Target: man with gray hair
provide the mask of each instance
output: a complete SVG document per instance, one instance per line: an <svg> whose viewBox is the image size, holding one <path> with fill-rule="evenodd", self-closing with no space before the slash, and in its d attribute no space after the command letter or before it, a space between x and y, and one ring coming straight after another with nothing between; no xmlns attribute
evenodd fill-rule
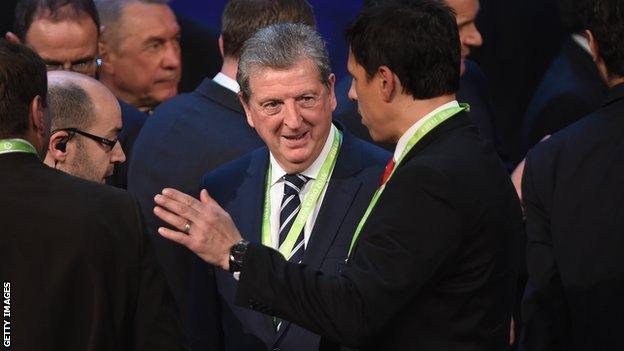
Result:
<svg viewBox="0 0 624 351"><path fill-rule="evenodd" d="M277 249L290 261L306 264L328 273L336 273L347 254L352 235L379 182L383 167L390 155L378 148L352 136L340 124L332 123L332 113L336 106L334 90L335 77L332 73L324 42L313 28L302 24L276 24L260 30L244 43L238 65L237 80L241 88L240 97L250 126L254 127L266 145L205 175L202 186L229 212L245 239ZM195 265L191 306L191 343L195 349L252 350L281 349L288 350L319 350L320 337L290 322L238 307L233 303L237 277L200 261Z"/></svg>
<svg viewBox="0 0 624 351"><path fill-rule="evenodd" d="M99 47L102 64L100 71L100 80L119 98L145 112L150 112L160 103L176 95L181 75L180 41L180 28L173 12L168 5L168 0L95 0L101 21L103 30L100 39Z"/></svg>
<svg viewBox="0 0 624 351"><path fill-rule="evenodd" d="M152 117L148 119L135 143L128 175L128 189L141 203L147 225L154 239L155 245L171 288L184 314L188 299L191 265L191 256L188 251L160 237L156 231L162 222L152 214L153 196L164 187L174 187L186 193L197 194L202 175L262 145L261 141L257 134L246 122L243 108L238 98L239 87L236 81L237 67L243 43L257 30L271 24L288 22L315 25L313 10L306 0L230 0L225 7L222 17L222 33L219 40L219 45L223 58L222 70L214 77L207 77L193 92L177 96L159 106Z"/></svg>
<svg viewBox="0 0 624 351"><path fill-rule="evenodd" d="M97 182L104 183L106 178L113 174L114 163L124 163L125 155L117 138L122 126L120 107L116 99L104 85L89 77L78 73L59 71L48 72L48 100L52 131L45 163L49 166L81 178Z"/></svg>

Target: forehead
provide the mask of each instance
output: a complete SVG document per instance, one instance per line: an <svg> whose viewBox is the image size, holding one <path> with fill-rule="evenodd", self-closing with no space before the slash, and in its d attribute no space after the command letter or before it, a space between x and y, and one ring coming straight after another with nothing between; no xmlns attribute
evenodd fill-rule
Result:
<svg viewBox="0 0 624 351"><path fill-rule="evenodd" d="M41 56L47 60L53 60L61 62L70 61L88 56L95 56L97 53L97 42L98 32L94 22L91 18L85 15L76 20L69 20L53 21L43 18L35 19L30 26L25 39L26 44L31 47Z"/></svg>
<svg viewBox="0 0 624 351"><path fill-rule="evenodd" d="M157 4L131 3L123 8L117 34L124 41L142 41L153 37L162 38L169 38L178 34L180 29L175 16L171 9L165 4Z"/></svg>
<svg viewBox="0 0 624 351"><path fill-rule="evenodd" d="M299 61L291 67L284 69L279 69L267 67L259 67L253 68L249 79L249 83L252 94L256 99L269 98L284 98L290 96L294 96L308 92L317 92L326 86L321 82L319 69L311 59L305 59Z"/></svg>
<svg viewBox="0 0 624 351"><path fill-rule="evenodd" d="M446 2L455 12L458 24L465 22L473 21L477 15L479 10L479 0L446 0Z"/></svg>

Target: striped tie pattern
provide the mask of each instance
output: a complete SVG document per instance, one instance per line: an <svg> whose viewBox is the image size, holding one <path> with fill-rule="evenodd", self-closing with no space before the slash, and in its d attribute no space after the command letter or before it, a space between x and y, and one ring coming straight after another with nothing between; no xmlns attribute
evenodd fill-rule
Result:
<svg viewBox="0 0 624 351"><path fill-rule="evenodd" d="M279 243L280 247L285 240L301 207L301 201L299 195L301 190L308 180L305 176L298 174L288 174L284 176L284 192L281 205L280 212ZM304 241L304 236L303 231L299 235L293 248L291 255L288 259L289 261L298 263L302 260L305 248Z"/></svg>

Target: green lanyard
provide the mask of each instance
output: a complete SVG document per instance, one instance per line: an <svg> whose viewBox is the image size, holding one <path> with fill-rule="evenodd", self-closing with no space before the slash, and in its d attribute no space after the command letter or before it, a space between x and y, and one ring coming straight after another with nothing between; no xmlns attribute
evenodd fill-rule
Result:
<svg viewBox="0 0 624 351"><path fill-rule="evenodd" d="M353 236L349 249L347 257L350 257L352 251L363 227L382 193L385 188L385 186L394 173L405 156L423 137L436 127L451 117L464 110L469 111L469 105L463 103L458 107L453 107L440 111L423 123L409 140L404 150L396 162L392 171L386 182L379 187L374 194L372 199L368 207L360 221Z"/></svg>
<svg viewBox="0 0 624 351"><path fill-rule="evenodd" d="M39 156L35 148L28 142L24 140L20 139L0 139L0 154L14 153L18 152L23 153L31 153L39 157Z"/></svg>
<svg viewBox="0 0 624 351"><path fill-rule="evenodd" d="M287 260L290 256L293 248L310 214L313 210L322 192L329 180L330 175L336 162L342 140L342 135L340 131L332 125L334 132L334 139L329 153L312 187L306 196L287 236L283 243L279 247L279 251ZM266 246L273 247L271 238L270 221L271 203L270 198L271 176L271 167L269 163L266 180L262 228L262 243Z"/></svg>

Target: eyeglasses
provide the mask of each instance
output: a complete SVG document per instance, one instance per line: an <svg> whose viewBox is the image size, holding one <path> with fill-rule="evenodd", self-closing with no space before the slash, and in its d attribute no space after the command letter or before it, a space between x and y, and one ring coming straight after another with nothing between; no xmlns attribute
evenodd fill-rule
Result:
<svg viewBox="0 0 624 351"><path fill-rule="evenodd" d="M94 135L75 128L63 128L61 129L57 129L51 132L51 135L59 131L63 131L68 132L69 136L67 140L68 141L76 134L78 134L93 140L102 144L108 147L109 151L112 151L119 139L109 139Z"/></svg>
<svg viewBox="0 0 624 351"><path fill-rule="evenodd" d="M86 74L90 74L95 66L97 66L98 58L90 58L82 60L67 63L57 62L47 62L45 63L47 71L66 70Z"/></svg>

